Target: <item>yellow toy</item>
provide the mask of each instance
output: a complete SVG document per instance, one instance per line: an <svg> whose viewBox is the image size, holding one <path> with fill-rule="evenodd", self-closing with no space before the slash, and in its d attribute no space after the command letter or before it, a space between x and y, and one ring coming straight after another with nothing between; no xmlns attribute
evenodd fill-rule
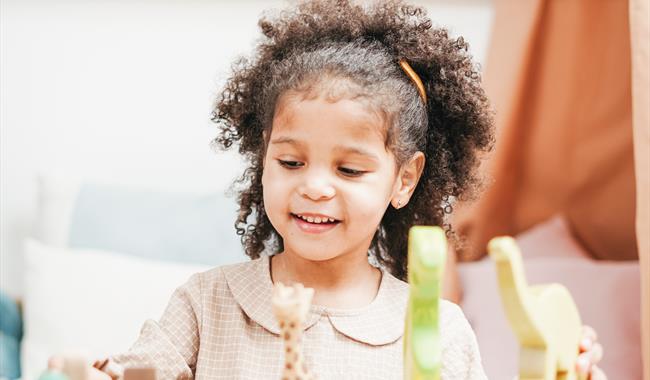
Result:
<svg viewBox="0 0 650 380"><path fill-rule="evenodd" d="M578 310L569 292L564 286L557 284L547 284L528 287L526 280L520 251L514 239L509 237L498 237L491 240L488 245L488 252L495 262L501 296L508 320L520 344L519 380L573 380L577 379L575 364L579 351L579 343L582 325Z"/></svg>
<svg viewBox="0 0 650 380"><path fill-rule="evenodd" d="M443 270L447 251L447 243L444 231L440 227L416 226L409 229L408 252L408 281L410 285L404 336L404 379L413 380L440 380L441 362L441 352L439 322L439 300L442 283Z"/></svg>

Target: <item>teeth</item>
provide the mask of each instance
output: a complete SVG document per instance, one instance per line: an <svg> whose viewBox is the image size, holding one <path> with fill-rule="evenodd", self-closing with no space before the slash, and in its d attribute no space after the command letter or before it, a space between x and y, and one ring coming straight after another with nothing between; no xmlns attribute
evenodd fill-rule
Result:
<svg viewBox="0 0 650 380"><path fill-rule="evenodd" d="M314 223L317 224L329 222L331 223L335 222L335 218L321 217L317 217L305 216L297 214L295 215L298 216L298 217L310 223Z"/></svg>

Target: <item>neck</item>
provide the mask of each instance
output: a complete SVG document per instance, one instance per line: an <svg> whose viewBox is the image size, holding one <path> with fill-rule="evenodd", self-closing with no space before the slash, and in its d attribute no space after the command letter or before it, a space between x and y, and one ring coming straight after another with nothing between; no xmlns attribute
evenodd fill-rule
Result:
<svg viewBox="0 0 650 380"><path fill-rule="evenodd" d="M289 251L271 257L271 274L273 282L281 282L288 286L294 283L300 283L315 290L313 304L323 306L338 308L351 308L362 307L370 303L375 298L381 279L381 274L379 270L369 264L366 255L343 255L332 259L321 261L311 261Z"/></svg>

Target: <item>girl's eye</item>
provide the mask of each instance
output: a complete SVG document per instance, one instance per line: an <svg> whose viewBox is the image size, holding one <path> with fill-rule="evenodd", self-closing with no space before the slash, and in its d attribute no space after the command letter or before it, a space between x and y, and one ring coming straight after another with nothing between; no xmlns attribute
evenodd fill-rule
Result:
<svg viewBox="0 0 650 380"><path fill-rule="evenodd" d="M278 161L280 164L282 166L289 169L296 169L303 166L304 165L302 162L296 161L278 160Z"/></svg>
<svg viewBox="0 0 650 380"><path fill-rule="evenodd" d="M356 170L344 167L340 167L339 170L343 175L350 177L357 177L362 175L367 172L364 171Z"/></svg>

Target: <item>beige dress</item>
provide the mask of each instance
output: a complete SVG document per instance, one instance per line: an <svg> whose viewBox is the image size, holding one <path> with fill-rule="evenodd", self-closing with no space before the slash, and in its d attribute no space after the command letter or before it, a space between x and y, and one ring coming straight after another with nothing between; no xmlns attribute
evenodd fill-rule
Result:
<svg viewBox="0 0 650 380"><path fill-rule="evenodd" d="M139 367L155 367L161 379L280 379L283 362L283 345L271 306L272 283L268 256L250 262L221 267L193 275L186 283L176 290L159 322L146 320L138 339L128 352L112 357L112 368ZM402 379L402 340L408 285L383 270L378 293L374 301L366 307L355 309L334 309L313 305L304 327L303 348L307 366L321 379ZM459 307L447 301L441 301L442 379L485 379L474 334Z"/></svg>

